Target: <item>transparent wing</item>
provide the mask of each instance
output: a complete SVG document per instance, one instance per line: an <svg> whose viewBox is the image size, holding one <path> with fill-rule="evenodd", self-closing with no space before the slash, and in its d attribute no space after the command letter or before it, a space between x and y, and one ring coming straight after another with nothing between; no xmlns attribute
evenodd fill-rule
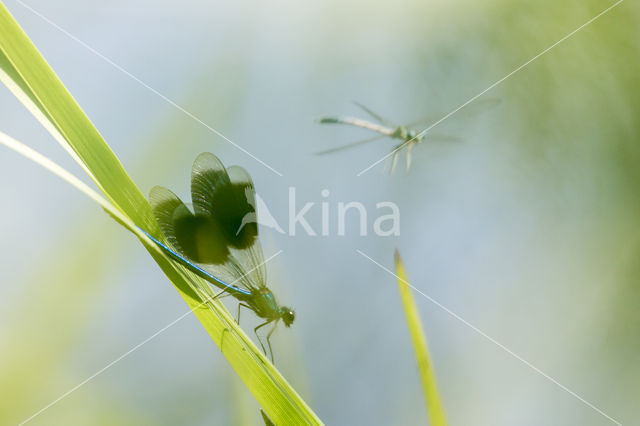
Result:
<svg viewBox="0 0 640 426"><path fill-rule="evenodd" d="M256 243L250 247L242 250L230 249L231 255L228 261L223 265L202 265L204 269L208 270L211 272L218 271L222 274L228 274L227 282L231 284L251 290L266 287L266 268L264 264L264 258L260 243Z"/></svg>
<svg viewBox="0 0 640 426"><path fill-rule="evenodd" d="M473 116L482 113L486 112L497 106L501 104L502 100L498 98L486 98L484 99L476 100L471 103L463 108L460 112L466 117Z"/></svg>
<svg viewBox="0 0 640 426"><path fill-rule="evenodd" d="M211 211L213 206L211 204L213 192L222 187L230 185L230 180L223 164L215 155L206 152L200 154L195 160L192 168L191 181L191 195L195 213L207 214Z"/></svg>
<svg viewBox="0 0 640 426"><path fill-rule="evenodd" d="M385 135L378 135L371 138L366 139L332 148L322 151L316 152L316 155L323 155L336 152L354 147L374 141L387 136Z"/></svg>
<svg viewBox="0 0 640 426"><path fill-rule="evenodd" d="M454 136L438 133L434 133L428 132L425 136L426 140L430 141L431 142L462 142L462 139L460 137Z"/></svg>
<svg viewBox="0 0 640 426"><path fill-rule="evenodd" d="M182 252L184 252L180 246L174 226L173 217L176 210L183 207L186 208L182 201L171 191L161 186L154 186L150 192L149 200L154 214L161 230L167 239L171 246Z"/></svg>
<svg viewBox="0 0 640 426"><path fill-rule="evenodd" d="M384 118L359 102L354 101L352 102L364 111L369 115L381 123L386 125L390 127L397 127L397 124L395 124L389 120L388 120Z"/></svg>
<svg viewBox="0 0 640 426"><path fill-rule="evenodd" d="M502 101L497 98L488 98L474 101L457 112L453 115L463 118L468 118L490 110L500 104ZM430 125L436 122L446 115L446 113L442 113L441 115L427 117L413 122L406 125L408 127L414 127L420 125Z"/></svg>

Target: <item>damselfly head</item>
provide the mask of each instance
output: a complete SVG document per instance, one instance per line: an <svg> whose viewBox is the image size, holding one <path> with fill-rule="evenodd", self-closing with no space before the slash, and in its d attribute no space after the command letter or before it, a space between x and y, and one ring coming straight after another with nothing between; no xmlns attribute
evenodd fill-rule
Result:
<svg viewBox="0 0 640 426"><path fill-rule="evenodd" d="M281 316L283 322L286 327L290 327L293 322L294 322L295 318L295 313L291 308L285 307L280 307L280 318Z"/></svg>

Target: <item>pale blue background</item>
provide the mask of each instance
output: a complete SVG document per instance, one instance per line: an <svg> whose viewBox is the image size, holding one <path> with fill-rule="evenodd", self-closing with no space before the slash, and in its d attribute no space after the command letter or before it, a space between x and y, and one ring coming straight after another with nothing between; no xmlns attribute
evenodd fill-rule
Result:
<svg viewBox="0 0 640 426"><path fill-rule="evenodd" d="M389 140L330 156L314 156L313 152L368 136L357 129L322 127L313 121L324 114L363 114L350 102L355 99L400 122L432 115L436 119L476 94L607 7L607 2L443 2L284 1L216 2L119 1L97 2L28 0L29 5L279 171L279 177L14 1L5 3L109 143L143 193L158 183L187 197L190 166L198 152L213 151L227 164L240 164L252 174L258 190L280 224L286 226L288 186L296 186L299 204L322 201L321 190L329 189L332 215L339 201L361 201L375 217L375 202L391 200L401 208L400 238L359 237L355 221L346 236L315 237L279 235L265 228L262 239L266 255L284 250L268 267L274 291L297 311L296 323L273 337L278 367L326 424L415 424L427 421L416 365L394 278L355 252L358 248L390 269L394 247L400 249L414 285L625 425L638 420L638 253L638 137L637 104L638 8L627 1L490 92L502 105L476 117L452 116L437 131L461 137L461 144L426 143L414 149L414 168L407 175L402 161L392 177L379 166L360 177L354 175L390 150ZM21 365L11 358L0 368L33 376L24 390L14 387L15 398L25 405L2 408L15 423L26 418L185 312L188 308L139 243L80 193L16 154L0 149L1 187L0 347L26 354ZM103 414L128 424L260 424L257 406L195 318L190 315L33 420L30 424L103 424ZM611 422L423 297L415 295L430 345L443 402L451 425L607 425ZM0 88L0 129L37 149L84 178L83 173L8 91ZM77 328L68 340L56 340L66 323ZM320 230L318 204L308 218ZM81 292L79 300L68 302L63 291ZM249 331L257 322L245 315L242 325ZM63 271L83 267L87 276Z"/></svg>

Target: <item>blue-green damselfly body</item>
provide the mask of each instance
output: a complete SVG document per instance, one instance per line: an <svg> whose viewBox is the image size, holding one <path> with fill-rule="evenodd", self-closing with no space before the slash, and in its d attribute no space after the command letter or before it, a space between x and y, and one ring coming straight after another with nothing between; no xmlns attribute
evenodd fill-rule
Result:
<svg viewBox="0 0 640 426"><path fill-rule="evenodd" d="M270 339L280 319L287 328L292 324L296 314L291 308L279 305L273 293L266 285L266 268L258 236L258 228L254 185L248 172L239 166L225 167L215 155L206 152L199 155L194 162L191 177L192 210L170 190L159 186L152 188L149 199L156 219L169 244L165 244L143 231L173 259L221 290L221 295L230 295L239 301L238 310L238 323L240 318L240 307L248 308L265 321L256 327L254 331L265 354L266 350L258 331L262 327L273 324L266 338L272 362L273 356Z"/></svg>

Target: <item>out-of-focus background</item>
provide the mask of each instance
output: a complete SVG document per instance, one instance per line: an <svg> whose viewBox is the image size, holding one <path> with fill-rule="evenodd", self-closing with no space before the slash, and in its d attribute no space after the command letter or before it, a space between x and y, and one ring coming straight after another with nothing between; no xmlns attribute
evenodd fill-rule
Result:
<svg viewBox="0 0 640 426"><path fill-rule="evenodd" d="M358 173L388 152L393 143L387 140L328 156L315 156L314 152L370 136L363 130L317 125L316 118L329 114L364 115L351 101L355 100L400 123L427 117L440 118L611 5L610 1L517 2L502 0L462 1L279 1L221 2L115 1L103 2L24 0L29 6L284 175L280 177L32 12L17 0L4 1L95 124L143 192L160 183L188 199L191 162L202 151L214 152L227 164L240 164L252 174L258 191L279 224L287 229L289 187L295 187L297 208L314 201L307 220L320 233L322 201L329 204L330 236L310 236L298 225L296 236L261 229L265 256L284 250L268 267L272 289L298 312L292 329L279 328L273 339L277 366L327 424L415 424L428 422L414 356L394 277L357 253L357 249L391 269L394 246L400 249L413 285L623 425L638 423L640 303L640 147L639 7L631 1L621 4L490 91L484 98L500 98L500 105L475 116L462 110L433 130L462 139L458 143L428 142L414 148L412 170L406 174L402 160L392 177L379 165L357 178ZM20 423L186 312L187 307L138 241L73 188L5 148L0 152L0 259L0 424ZM260 425L257 405L195 318L189 315L39 415L28 424ZM427 299L416 295L429 342L442 397L451 425L608 425L614 423ZM0 129L48 155L85 179L80 169L5 88L0 88ZM400 237L381 237L372 234L377 202L394 201L401 211ZM346 236L339 236L334 222L340 202L359 201L367 208L369 236L361 237L355 215L347 223ZM250 331L258 322L245 314L242 327Z"/></svg>

